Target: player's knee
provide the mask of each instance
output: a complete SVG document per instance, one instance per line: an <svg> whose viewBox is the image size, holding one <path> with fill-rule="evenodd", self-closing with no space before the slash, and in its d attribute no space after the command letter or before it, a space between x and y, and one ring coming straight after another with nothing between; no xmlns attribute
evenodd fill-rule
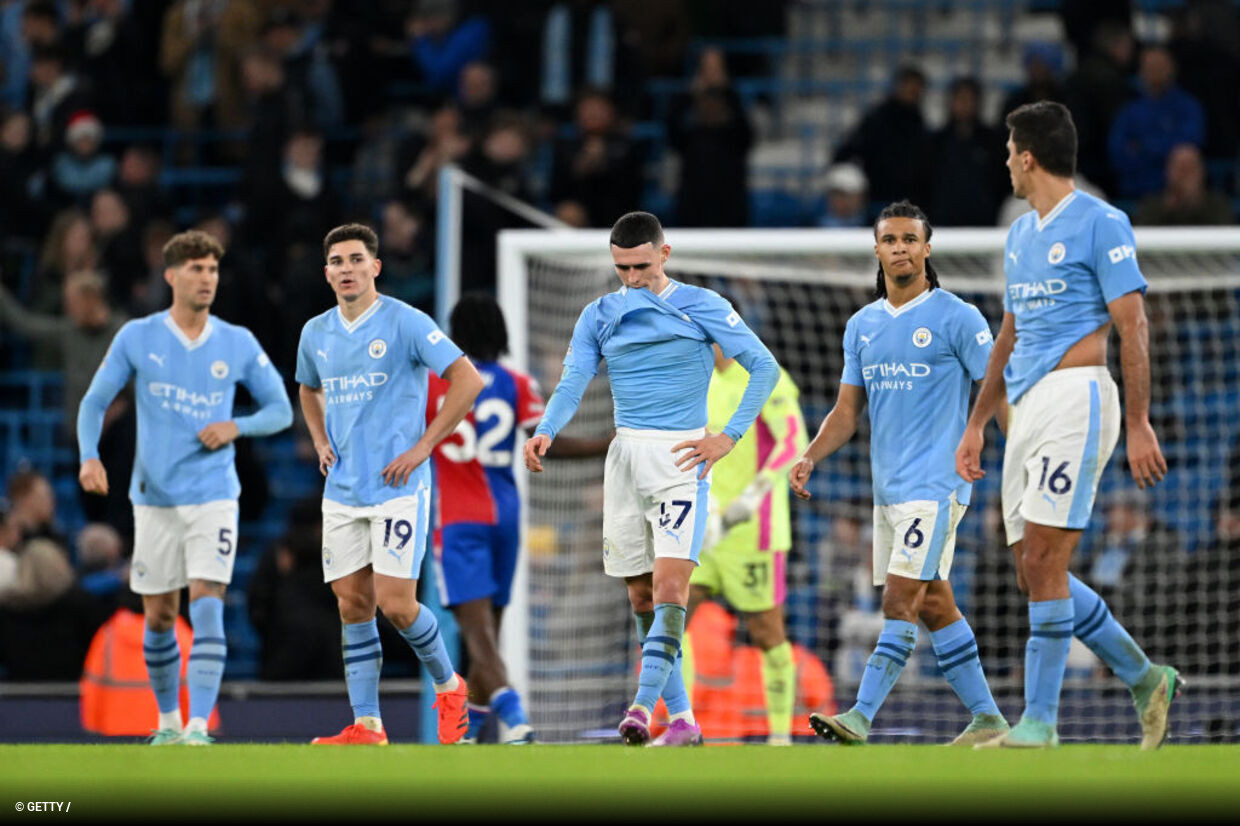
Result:
<svg viewBox="0 0 1240 826"><path fill-rule="evenodd" d="M918 607L914 598L899 590L892 588L884 588L882 600L882 610L885 618L900 620L912 623L916 623L918 616Z"/></svg>
<svg viewBox="0 0 1240 826"><path fill-rule="evenodd" d="M176 605L160 603L158 604L147 604L144 609L145 623L148 628L157 632L163 632L173 629L177 614Z"/></svg>
<svg viewBox="0 0 1240 826"><path fill-rule="evenodd" d="M338 609L343 622L347 624L352 624L369 621L374 615L375 607L373 599L366 595L358 593L349 593L341 594L337 593L337 599Z"/></svg>

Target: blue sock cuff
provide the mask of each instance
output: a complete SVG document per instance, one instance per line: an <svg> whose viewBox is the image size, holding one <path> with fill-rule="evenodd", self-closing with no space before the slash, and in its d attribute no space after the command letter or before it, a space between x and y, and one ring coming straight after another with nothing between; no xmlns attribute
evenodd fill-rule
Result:
<svg viewBox="0 0 1240 826"><path fill-rule="evenodd" d="M419 603L419 611L413 622L407 629L403 629L402 633L409 637L419 640L427 635L438 631L439 625L433 611L423 604Z"/></svg>
<svg viewBox="0 0 1240 826"><path fill-rule="evenodd" d="M906 621L887 618L884 622L883 628L879 639L884 642L895 643L911 649L916 645L918 634L918 629L917 625Z"/></svg>
<svg viewBox="0 0 1240 826"><path fill-rule="evenodd" d="M1074 605L1071 598L1066 599L1042 601L1029 603L1029 614L1031 637L1039 637L1057 639L1067 639L1073 636Z"/></svg>
<svg viewBox="0 0 1240 826"><path fill-rule="evenodd" d="M963 618L938 630L929 632L931 643L936 653L946 652L967 642L974 640L975 636L967 620Z"/></svg>
<svg viewBox="0 0 1240 826"><path fill-rule="evenodd" d="M156 631L146 627L144 632L143 643L145 649L162 649L176 643L175 629L171 628L165 631ZM163 653L162 652L150 652L152 653Z"/></svg>
<svg viewBox="0 0 1240 826"><path fill-rule="evenodd" d="M342 623L343 640L346 645L355 645L372 641L378 643L377 619L372 619L363 623L346 624Z"/></svg>
<svg viewBox="0 0 1240 826"><path fill-rule="evenodd" d="M220 598L212 596L205 596L193 601L189 606L189 615L196 639L205 635L218 637L223 635L223 623L224 603Z"/></svg>

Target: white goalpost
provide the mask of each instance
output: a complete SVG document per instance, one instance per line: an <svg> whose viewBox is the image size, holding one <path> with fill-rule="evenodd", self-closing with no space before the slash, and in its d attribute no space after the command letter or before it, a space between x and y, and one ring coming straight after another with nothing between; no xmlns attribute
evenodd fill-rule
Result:
<svg viewBox="0 0 1240 826"><path fill-rule="evenodd" d="M1138 229L1138 257L1148 280L1152 385L1151 417L1171 467L1167 480L1151 491L1137 491L1128 474L1121 441L1103 479L1091 526L1083 535L1072 569L1106 597L1114 613L1155 660L1173 663L1188 677L1189 692L1173 709L1172 738L1234 738L1240 718L1240 549L1230 550L1220 520L1236 478L1240 401L1240 229ZM533 723L544 742L566 742L610 735L635 685L636 649L624 587L601 572L601 459L552 459L538 477L517 469L526 504L522 559L501 639L512 682L526 695ZM800 387L807 425L814 431L835 399L842 362L840 335L849 316L871 299L876 270L870 230L667 230L672 277L726 291ZM790 637L829 672L837 700L849 702L882 620L868 580L870 489L867 425L815 474L812 502L794 504L786 613ZM549 395L556 385L574 322L586 303L616 287L605 230L505 230L498 237L498 296L507 318L513 365L534 374ZM984 666L1004 713L1019 714L1027 620L998 520L1000 435L991 428L984 458L988 471L962 524L952 580L959 602L977 633ZM968 717L937 672L924 639L875 723L874 739L941 741L957 733ZM1138 726L1124 687L1079 643L1072 651L1062 707L1061 737L1099 741L1135 740ZM997 331L1002 313L1003 229L942 229L930 241L942 286L977 304ZM613 429L605 368L589 389L567 433L598 438ZM1113 337L1111 374L1121 380Z"/></svg>

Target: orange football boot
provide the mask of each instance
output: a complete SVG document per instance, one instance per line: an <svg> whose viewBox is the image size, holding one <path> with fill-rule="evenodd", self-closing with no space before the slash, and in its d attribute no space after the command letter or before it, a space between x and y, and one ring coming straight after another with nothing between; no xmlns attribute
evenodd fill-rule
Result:
<svg viewBox="0 0 1240 826"><path fill-rule="evenodd" d="M344 728L339 734L334 736L316 737L310 743L314 745L374 745L385 746L389 744L384 730L374 731L359 724L353 724Z"/></svg>
<svg viewBox="0 0 1240 826"><path fill-rule="evenodd" d="M468 714L467 709L468 689L465 679L457 673L458 686L455 690L437 693L433 708L438 708L438 739L443 744L455 744L464 736L468 729Z"/></svg>

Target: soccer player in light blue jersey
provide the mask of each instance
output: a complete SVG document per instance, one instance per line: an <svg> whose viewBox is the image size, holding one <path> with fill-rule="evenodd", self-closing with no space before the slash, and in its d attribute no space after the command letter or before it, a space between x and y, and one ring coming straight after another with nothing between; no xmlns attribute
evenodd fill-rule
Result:
<svg viewBox="0 0 1240 826"><path fill-rule="evenodd" d="M1005 392L1010 408L1001 490L1007 539L1013 550L1019 586L1029 594L1030 638L1026 648L1025 711L1015 728L983 746L1045 747L1056 746L1059 699L1071 636L1076 635L1129 686L1140 719L1143 749L1157 748L1166 738L1168 709L1183 683L1174 667L1152 664L1092 589L1068 572L1071 555L1089 521L1100 476L1118 440L1120 423L1119 393L1106 367L1110 327L1118 329L1125 398L1128 460L1133 477L1142 489L1162 479L1167 467L1149 420L1149 366L1147 321L1142 299L1147 284L1137 265L1134 235L1125 213L1073 187L1078 137L1069 111L1059 103L1041 102L1020 107L1009 114L1008 166L1014 193L1034 208L1014 222L1007 236L1005 313L984 381L955 457L959 473L970 482L982 478L983 424L996 412Z"/></svg>
<svg viewBox="0 0 1240 826"><path fill-rule="evenodd" d="M457 743L467 730L467 685L452 666L433 613L416 599L417 581L427 548L431 498L430 452L459 424L484 386L482 378L460 349L423 312L377 291L375 281L381 270L376 233L364 224L347 224L333 229L324 237L325 273L338 305L305 323L299 344L296 375L301 405L326 480L323 498L323 569L337 599L343 627L342 640L345 677L355 721L335 736L315 738L314 744L385 745L388 741L379 712L378 684L383 657L376 623L376 606L392 622L430 673L437 696L439 741ZM428 374L432 369L449 383L439 415L426 423Z"/></svg>
<svg viewBox="0 0 1240 826"><path fill-rule="evenodd" d="M172 290L171 308L127 323L116 335L78 409L77 430L81 463L79 482L88 493L106 494L110 483L97 451L106 408L132 377L137 405L137 450L129 491L135 514L135 535L129 585L142 597L145 619L144 656L160 714L151 743L201 745L212 743L206 725L217 698L226 656L222 603L236 555L239 486L232 443L238 438L268 435L289 427L293 413L281 378L251 332L210 315L224 249L210 234L191 230L172 237L163 249L166 279ZM189 613L195 636L188 663L189 719L183 730L179 704L181 658L174 628L182 588L189 585ZM234 419L233 404L237 383L243 384L260 406L255 413Z"/></svg>
<svg viewBox="0 0 1240 826"><path fill-rule="evenodd" d="M854 435L862 408L868 401L871 426L870 451L874 499L873 584L883 586L884 625L862 677L855 706L840 715L811 714L810 724L820 736L850 745L865 744L875 715L899 677L917 642L919 617L926 626L942 673L973 718L952 745L974 745L1009 730L986 683L973 631L957 606L948 577L954 553L957 527L970 501L971 485L956 473L952 453L963 431L972 383L982 378L993 343L990 329L980 310L940 287L930 259L932 227L922 210L905 200L886 206L874 225L878 299L850 317L844 333L844 368L836 403L791 473L790 485L799 498L810 499L806 486L815 465L845 444Z"/></svg>
<svg viewBox="0 0 1240 826"><path fill-rule="evenodd" d="M620 218L611 230L610 249L621 287L587 305L576 322L562 377L532 438L524 444L524 460L529 471L542 472L542 457L572 416L602 359L607 361L615 413L616 435L609 449L604 472L603 554L605 574L625 579L642 651L638 693L618 729L626 744L641 745L650 742L650 714L661 695L671 716L668 728L652 745L681 746L702 744L702 733L693 716L681 671L681 652L690 577L696 567L708 521L710 468L728 453L753 423L779 378L778 363L730 305L715 292L670 279L663 270L671 251L656 216L635 211ZM735 358L751 375L735 414L720 433L707 433L707 393L714 367L713 343L718 343L726 358Z"/></svg>

